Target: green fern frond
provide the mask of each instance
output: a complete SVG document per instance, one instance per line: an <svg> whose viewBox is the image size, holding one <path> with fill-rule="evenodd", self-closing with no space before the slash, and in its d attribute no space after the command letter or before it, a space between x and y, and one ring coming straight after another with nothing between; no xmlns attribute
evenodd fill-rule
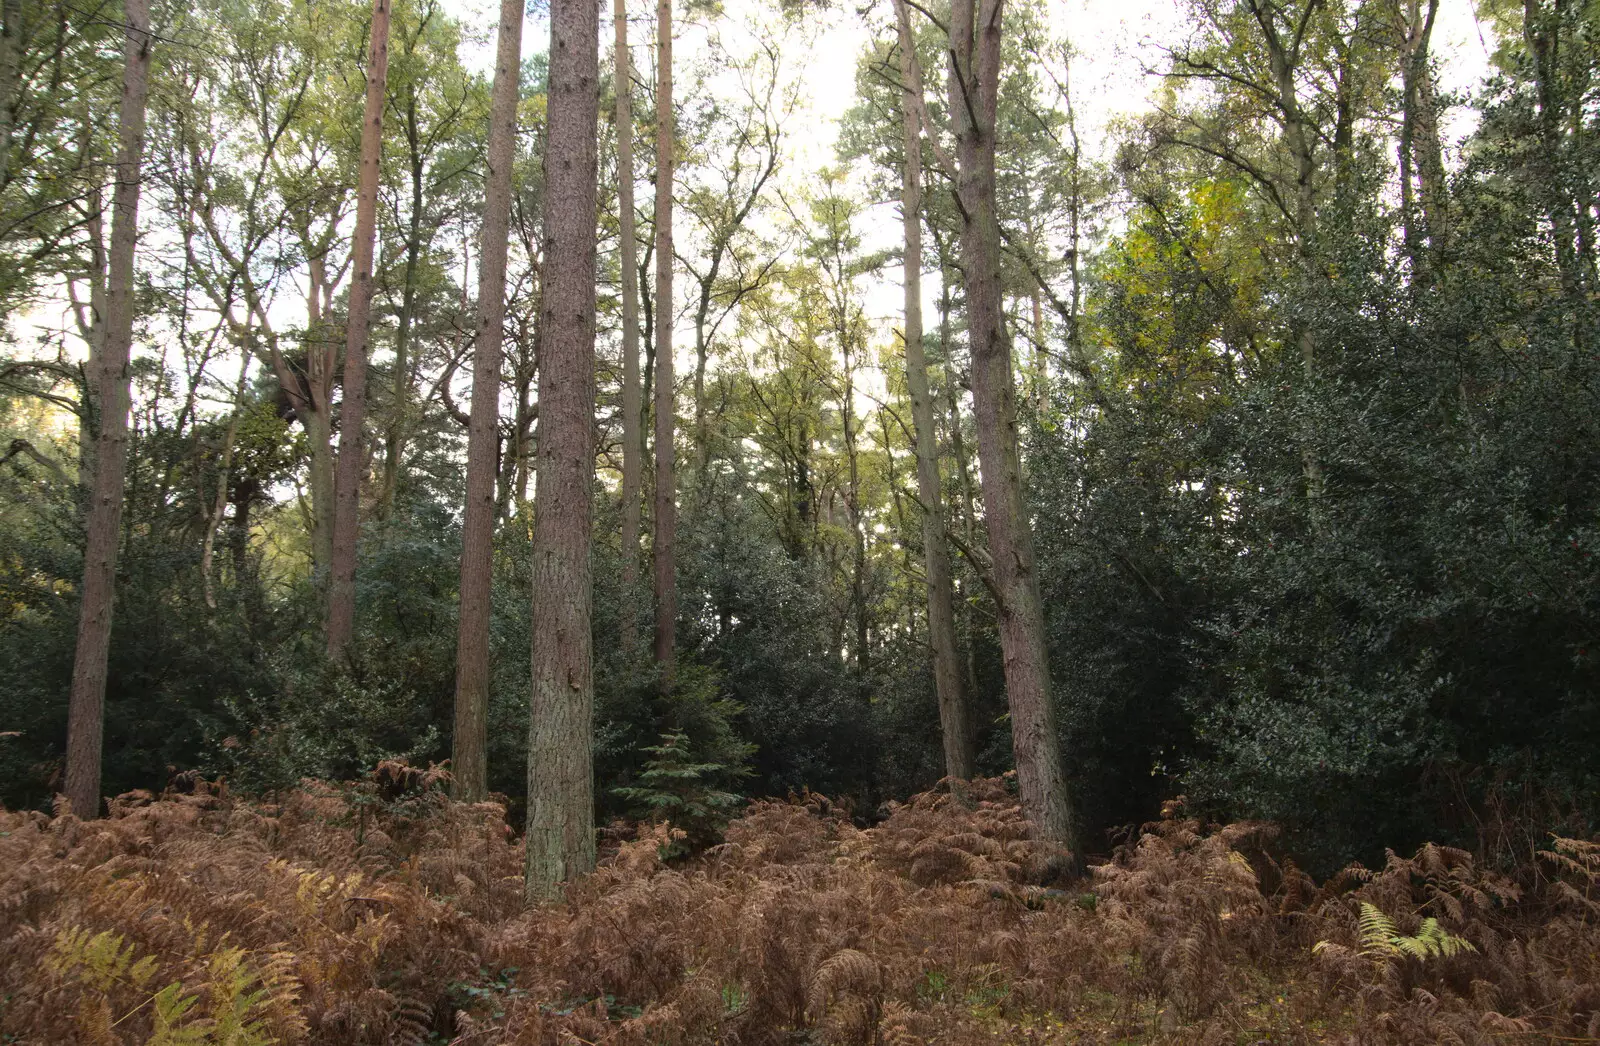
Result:
<svg viewBox="0 0 1600 1046"><path fill-rule="evenodd" d="M1444 958L1476 950L1468 939L1448 933L1441 927L1436 918L1430 917L1423 921L1416 935L1400 935L1393 920L1372 904L1361 901L1359 922L1362 945L1360 954L1379 963L1409 955L1422 963L1434 958Z"/></svg>
<svg viewBox="0 0 1600 1046"><path fill-rule="evenodd" d="M152 1035L145 1046L204 1046L208 1041L208 1024L204 1021L184 1023L184 1018L198 1001L198 995L184 995L182 982L173 982L157 992L153 1000L154 1022Z"/></svg>
<svg viewBox="0 0 1600 1046"><path fill-rule="evenodd" d="M1361 902L1359 922L1362 955L1374 959L1383 959L1397 955L1398 949L1395 940L1398 936L1396 924L1377 907L1367 902Z"/></svg>
<svg viewBox="0 0 1600 1046"><path fill-rule="evenodd" d="M238 948L227 948L212 954L210 961L208 989L212 1028L210 1041L220 1046L270 1046L272 1039L266 1028L260 1012L272 998L272 988L245 961L245 952Z"/></svg>
<svg viewBox="0 0 1600 1046"><path fill-rule="evenodd" d="M84 929L74 927L59 933L47 964L53 971L64 976L75 974L89 986L103 992L118 983L126 983L140 989L152 979L159 965L155 956L147 956L137 961L133 959L136 949L134 945L123 946L124 936L107 931L91 935Z"/></svg>

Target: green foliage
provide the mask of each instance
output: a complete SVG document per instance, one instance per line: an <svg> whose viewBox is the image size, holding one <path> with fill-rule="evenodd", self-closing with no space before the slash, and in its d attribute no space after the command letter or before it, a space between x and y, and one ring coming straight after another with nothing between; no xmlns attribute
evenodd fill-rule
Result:
<svg viewBox="0 0 1600 1046"><path fill-rule="evenodd" d="M58 974L75 976L97 991L108 992L115 986L125 984L140 990L154 977L159 967L159 960L151 954L135 961L136 945L124 943L124 937L109 930L93 934L83 928L69 928L58 935L48 963L51 969Z"/></svg>
<svg viewBox="0 0 1600 1046"><path fill-rule="evenodd" d="M1435 958L1446 958L1465 952L1476 952L1475 947L1467 939L1447 933L1433 916L1423 919L1415 936L1401 934L1393 920L1374 904L1362 900L1359 905L1360 954L1376 963L1398 961L1410 957L1422 962ZM1328 942L1319 942L1312 950L1319 953L1329 948Z"/></svg>
<svg viewBox="0 0 1600 1046"><path fill-rule="evenodd" d="M650 754L638 776L636 784L612 789L641 819L670 824L686 833L689 847L702 846L719 837L722 829L746 802L742 796L713 787L713 781L744 776L749 771L715 762L693 762L688 736L682 733L662 734L660 744L644 748Z"/></svg>

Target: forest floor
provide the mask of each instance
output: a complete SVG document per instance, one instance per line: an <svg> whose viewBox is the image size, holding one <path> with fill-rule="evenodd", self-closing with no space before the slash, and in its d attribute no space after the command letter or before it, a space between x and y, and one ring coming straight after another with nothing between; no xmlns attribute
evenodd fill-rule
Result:
<svg viewBox="0 0 1600 1046"><path fill-rule="evenodd" d="M408 769L379 784L337 787L311 783L273 803L239 801L195 781L192 794L121 796L105 821L0 812L0 1043L103 1044L644 1044L1532 1043L1600 1042L1600 844L1561 839L1508 875L1479 869L1467 853L1433 846L1374 871L1352 867L1322 886L1269 854L1273 831L1259 823L1210 828L1175 817L1155 824L1079 884L1038 885L1053 856L1031 842L1017 804L1001 780L974 782L970 807L935 792L894 807L884 823L864 830L821 797L753 804L717 847L690 861L662 861L673 840L663 827L610 846L599 871L572 888L566 904L522 909L520 851L497 804L452 805Z"/></svg>

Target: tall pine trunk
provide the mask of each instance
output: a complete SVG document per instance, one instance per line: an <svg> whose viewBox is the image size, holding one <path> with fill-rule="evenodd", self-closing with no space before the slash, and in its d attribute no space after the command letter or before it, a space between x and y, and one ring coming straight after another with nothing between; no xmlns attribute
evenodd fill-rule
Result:
<svg viewBox="0 0 1600 1046"><path fill-rule="evenodd" d="M958 653L952 595L952 576L942 496L933 401L930 393L922 323L922 177L920 123L915 107L914 85L920 83L908 11L902 0L896 6L901 51L902 119L905 155L902 173L902 212L904 231L904 336L907 383L911 400L926 576L929 630L947 776L960 780L970 779L973 773L973 742Z"/></svg>
<svg viewBox="0 0 1600 1046"><path fill-rule="evenodd" d="M963 215L962 248L972 360L971 374L985 520L998 604L999 627L1017 773L1023 807L1039 838L1076 850L1072 814L1062 763L1045 641L1044 620L1028 510L1022 488L1012 349L1002 314L999 229L995 207L995 125L1001 65L1001 0L954 0L951 11L950 109L955 117L959 167L958 193Z"/></svg>
<svg viewBox="0 0 1600 1046"><path fill-rule="evenodd" d="M653 546L654 566L654 658L662 674L663 687L670 688L673 670L677 600L675 565L677 510L675 495L675 387L673 345L672 201L673 179L672 24L671 0L657 0L657 159L655 213L656 290L654 311L655 357L655 501Z"/></svg>
<svg viewBox="0 0 1600 1046"><path fill-rule="evenodd" d="M452 761L454 796L464 801L480 801L487 793L487 713L490 679L490 632L493 542L496 514L496 457L499 444L498 413L505 316L505 290L524 9L523 0L502 0L491 108L485 203L479 264L478 310L468 442L467 486L460 571L457 666Z"/></svg>
<svg viewBox="0 0 1600 1046"><path fill-rule="evenodd" d="M593 869L595 858L592 757L593 727L591 524L594 453L598 64L599 0L552 0L551 21L545 224L546 264L539 387L536 510L533 550L532 690L528 777L526 896L530 902L555 898L564 882Z"/></svg>
<svg viewBox="0 0 1600 1046"><path fill-rule="evenodd" d="M92 491L87 511L85 556L79 623L69 702L65 794L80 818L99 817L104 707L126 465L130 400L130 362L134 312L134 261L152 42L147 0L125 0L125 61L108 266L105 335L97 340L90 368L99 397Z"/></svg>
<svg viewBox="0 0 1600 1046"><path fill-rule="evenodd" d="M411 367L410 347L416 311L425 188L415 84L408 84L405 114L411 188L401 302L395 339L395 358L391 382L390 406L384 438L384 464L378 516L386 522L392 518L402 469L410 399Z"/></svg>
<svg viewBox="0 0 1600 1046"><path fill-rule="evenodd" d="M620 277L623 315L621 344L623 369L622 406L623 411L621 570L622 594L620 621L621 644L624 654L632 654L637 645L636 591L638 582L643 449L639 354L639 288L636 278L638 265L635 223L631 54L628 46L626 0L613 0L613 16L615 35L614 74L619 195L620 247Z"/></svg>
<svg viewBox="0 0 1600 1046"><path fill-rule="evenodd" d="M333 537L327 627L327 651L331 659L346 655L354 630L356 556L359 531L360 489L364 463L362 434L366 399L366 369L369 344L377 202L381 170L382 126L387 74L390 0L373 0L362 138L353 249L353 280L349 294L339 445L335 475Z"/></svg>

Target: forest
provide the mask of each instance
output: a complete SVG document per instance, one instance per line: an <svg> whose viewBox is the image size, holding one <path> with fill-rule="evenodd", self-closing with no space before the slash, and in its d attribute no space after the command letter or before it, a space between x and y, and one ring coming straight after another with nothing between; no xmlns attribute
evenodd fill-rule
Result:
<svg viewBox="0 0 1600 1046"><path fill-rule="evenodd" d="M1600 2L1577 0L500 0L0 0L0 1044L604 1044L1600 1043L1600 427Z"/></svg>

